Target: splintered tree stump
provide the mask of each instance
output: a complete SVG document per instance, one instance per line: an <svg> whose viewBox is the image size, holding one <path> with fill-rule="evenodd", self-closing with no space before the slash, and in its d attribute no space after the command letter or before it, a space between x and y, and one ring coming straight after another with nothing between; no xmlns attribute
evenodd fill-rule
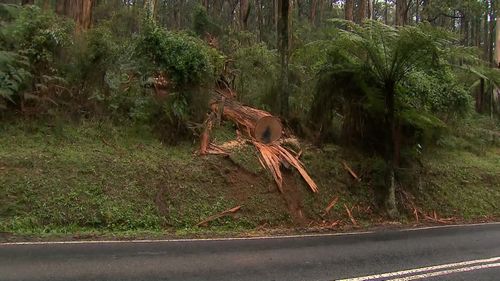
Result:
<svg viewBox="0 0 500 281"><path fill-rule="evenodd" d="M261 143L268 144L275 142L281 138L283 128L280 119L265 111L245 106L233 100L222 97L214 100L211 107L215 113L222 111L222 116L239 125L244 133Z"/></svg>

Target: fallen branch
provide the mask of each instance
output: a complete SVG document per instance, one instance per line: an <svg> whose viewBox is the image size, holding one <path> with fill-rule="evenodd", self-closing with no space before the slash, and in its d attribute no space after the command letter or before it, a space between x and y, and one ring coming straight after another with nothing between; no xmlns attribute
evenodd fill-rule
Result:
<svg viewBox="0 0 500 281"><path fill-rule="evenodd" d="M236 207L229 209L220 213L216 215L211 216L200 222L195 226L207 226L209 222L210 222L219 218L231 215L237 212L241 209L241 206L236 206Z"/></svg>
<svg viewBox="0 0 500 281"><path fill-rule="evenodd" d="M100 138L103 143L108 146L112 148L117 152L121 154L123 154L126 152L122 149L121 149L114 144L108 141L103 137L101 136Z"/></svg>
<svg viewBox="0 0 500 281"><path fill-rule="evenodd" d="M329 204L325 209L325 214L328 214L333 207L335 206L339 199L339 197L335 197Z"/></svg>
<svg viewBox="0 0 500 281"><path fill-rule="evenodd" d="M349 218L353 224L353 225L357 225L357 223L353 216L351 211L347 206L345 203L344 206L346 210L349 217Z"/></svg>
<svg viewBox="0 0 500 281"><path fill-rule="evenodd" d="M203 131L200 137L200 152L199 150L200 155L204 155L206 154L210 144L210 134L212 130L213 125L214 115L210 114L203 124Z"/></svg>
<svg viewBox="0 0 500 281"><path fill-rule="evenodd" d="M361 181L361 177L360 179L357 175L349 166L345 161L342 161L342 163L344 167L352 177L358 181Z"/></svg>

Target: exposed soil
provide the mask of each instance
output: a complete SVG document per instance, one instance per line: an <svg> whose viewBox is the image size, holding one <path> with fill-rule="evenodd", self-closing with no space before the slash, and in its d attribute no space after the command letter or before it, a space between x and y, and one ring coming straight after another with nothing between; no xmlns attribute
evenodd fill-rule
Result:
<svg viewBox="0 0 500 281"><path fill-rule="evenodd" d="M277 209L283 213L287 213L295 226L304 226L308 221L303 211L303 187L298 182L292 171L285 171L283 174L284 178L283 187L284 192L280 193L273 181L267 179L267 178L249 171L230 160L226 157L219 157L220 161L211 163L211 168L219 174L223 179L230 191L228 195L232 198L244 205L256 195L263 195L267 197L275 197L261 202L262 206L259 206L263 209ZM248 208L243 208L242 211L249 215L255 211ZM272 206L267 205L272 204Z"/></svg>

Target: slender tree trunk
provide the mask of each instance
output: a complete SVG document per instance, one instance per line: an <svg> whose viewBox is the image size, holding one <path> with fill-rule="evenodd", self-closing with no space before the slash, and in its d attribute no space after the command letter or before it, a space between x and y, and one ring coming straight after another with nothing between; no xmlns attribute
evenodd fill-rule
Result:
<svg viewBox="0 0 500 281"><path fill-rule="evenodd" d="M420 23L420 0L415 0L415 20L416 24Z"/></svg>
<svg viewBox="0 0 500 281"><path fill-rule="evenodd" d="M396 203L395 190L395 178L396 156L400 152L396 152L397 147L396 143L397 135L395 117L395 87L394 83L386 83L385 87L386 91L385 103L386 107L385 121L386 125L385 140L385 163L386 167L385 174L385 182L386 192L384 202L384 207L386 210L388 215L392 220L398 216L398 211Z"/></svg>
<svg viewBox="0 0 500 281"><path fill-rule="evenodd" d="M313 25L317 24L316 23L316 19L317 7L318 3L317 0L311 0L311 4L310 15L310 23Z"/></svg>
<svg viewBox="0 0 500 281"><path fill-rule="evenodd" d="M263 20L262 9L262 5L261 1L263 0L255 0L256 12L257 13L258 29L259 41L262 41L263 39L263 24L264 26Z"/></svg>
<svg viewBox="0 0 500 281"><path fill-rule="evenodd" d="M384 8L384 22L387 26L389 24L388 19L388 9L389 11L388 4L388 0L385 0L384 5L385 3Z"/></svg>
<svg viewBox="0 0 500 281"><path fill-rule="evenodd" d="M354 0L346 0L345 3L345 19L350 21L354 21Z"/></svg>
<svg viewBox="0 0 500 281"><path fill-rule="evenodd" d="M407 0L397 0L396 3L396 8L395 25L398 26L403 26L407 24L407 15L408 9Z"/></svg>
<svg viewBox="0 0 500 281"><path fill-rule="evenodd" d="M278 30L279 14L279 4L281 0L273 0L274 7L273 12L274 10L274 23L275 27L274 30ZM278 34L277 36L279 36Z"/></svg>
<svg viewBox="0 0 500 281"><path fill-rule="evenodd" d="M478 113L482 113L483 111L483 99L485 92L485 82L484 78L480 78L480 85L479 90L476 97L476 112Z"/></svg>
<svg viewBox="0 0 500 281"><path fill-rule="evenodd" d="M367 15L367 0L360 0L358 10L358 23L361 23L366 19Z"/></svg>
<svg viewBox="0 0 500 281"><path fill-rule="evenodd" d="M482 20L483 28L483 34L482 38L483 44L483 58L486 62L488 60L489 48L489 30L488 19L489 11L490 10L486 9L484 16Z"/></svg>
<svg viewBox="0 0 500 281"><path fill-rule="evenodd" d="M279 0L278 10L279 12L279 18L277 31L278 43L278 49L280 53L281 70L280 79L281 88L279 101L281 117L287 118L289 111L289 106L288 102L289 96L288 73L288 63L290 36L289 31L290 33L289 27L290 23L289 19L290 13L290 0Z"/></svg>
<svg viewBox="0 0 500 281"><path fill-rule="evenodd" d="M489 61L492 66L495 65L494 58L494 54L495 32L496 20L495 22L496 15L495 6L495 2L494 0L490 0L490 13L489 20L490 18L489 25L489 36L490 34L489 43L489 52L488 57Z"/></svg>
<svg viewBox="0 0 500 281"><path fill-rule="evenodd" d="M374 5L373 0L367 0L368 6L368 19L373 20L374 18Z"/></svg>
<svg viewBox="0 0 500 281"><path fill-rule="evenodd" d="M496 35L495 54L495 66L498 68L500 68L500 17L497 17L496 20Z"/></svg>
<svg viewBox="0 0 500 281"><path fill-rule="evenodd" d="M246 30L248 25L248 21L250 9L250 5L248 0L240 0L240 25L243 30Z"/></svg>

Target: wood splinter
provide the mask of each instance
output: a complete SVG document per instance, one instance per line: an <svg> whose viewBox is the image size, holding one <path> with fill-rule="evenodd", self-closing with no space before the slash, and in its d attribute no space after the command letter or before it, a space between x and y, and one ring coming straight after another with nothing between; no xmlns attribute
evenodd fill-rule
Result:
<svg viewBox="0 0 500 281"><path fill-rule="evenodd" d="M219 218L235 214L237 212L241 209L241 206L236 206L236 207L226 210L218 214L211 216L200 222L195 226L207 226L209 222L210 222Z"/></svg>
<svg viewBox="0 0 500 281"><path fill-rule="evenodd" d="M342 161L342 163L344 167L353 178L359 182L361 181L361 177L360 179L357 174L353 171L345 161Z"/></svg>

